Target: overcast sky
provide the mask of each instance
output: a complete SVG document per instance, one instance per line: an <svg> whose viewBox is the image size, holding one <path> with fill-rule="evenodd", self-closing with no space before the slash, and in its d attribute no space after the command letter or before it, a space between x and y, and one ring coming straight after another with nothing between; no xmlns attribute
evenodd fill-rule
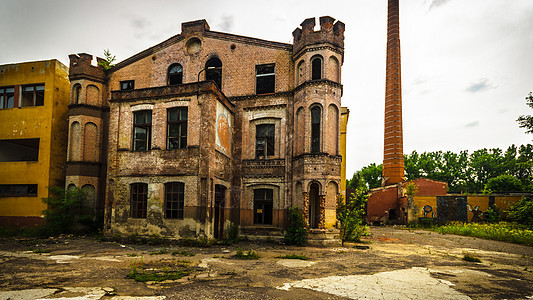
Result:
<svg viewBox="0 0 533 300"><path fill-rule="evenodd" d="M182 22L206 18L212 30L292 44L292 32L305 18L329 15L345 23L345 59L342 69L342 81L344 88L342 104L350 109L347 149L347 176L371 163L381 163L383 154L383 119L384 109L387 0L305 1L280 0L242 1L179 0L121 1L0 0L0 64L56 58L68 66L68 54L84 52L103 57L103 50L108 49L121 61L180 32ZM510 145L531 143L533 136L520 129L515 121L519 115L533 113L525 104L525 98L533 88L533 0L400 0L400 16L402 64L404 141L404 153L446 150L456 151L498 147L505 149Z"/></svg>

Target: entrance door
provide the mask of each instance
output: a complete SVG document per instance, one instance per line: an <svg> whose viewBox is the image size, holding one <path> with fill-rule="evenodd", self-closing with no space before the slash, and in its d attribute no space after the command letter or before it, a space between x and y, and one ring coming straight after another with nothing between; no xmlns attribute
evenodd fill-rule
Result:
<svg viewBox="0 0 533 300"><path fill-rule="evenodd" d="M316 183L312 183L310 187L309 196L309 222L310 228L317 228L319 227L320 215L320 206L319 189L319 185Z"/></svg>
<svg viewBox="0 0 533 300"><path fill-rule="evenodd" d="M224 221L225 194L226 188L221 185L215 185L215 192L214 215L214 237L219 238L223 237Z"/></svg>
<svg viewBox="0 0 533 300"><path fill-rule="evenodd" d="M273 199L273 189L254 189L254 224L272 224Z"/></svg>

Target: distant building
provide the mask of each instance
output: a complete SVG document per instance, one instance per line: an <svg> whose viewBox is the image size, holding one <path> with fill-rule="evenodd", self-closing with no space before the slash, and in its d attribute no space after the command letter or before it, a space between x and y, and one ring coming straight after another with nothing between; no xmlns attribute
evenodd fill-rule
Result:
<svg viewBox="0 0 533 300"><path fill-rule="evenodd" d="M48 60L4 65L0 65L0 224L32 225L42 223L42 211L47 208L41 199L49 196L49 186L63 186L65 181L65 167L68 124L67 117L70 85L68 78L68 69L57 60Z"/></svg>
<svg viewBox="0 0 533 300"><path fill-rule="evenodd" d="M323 232L334 228L336 223L336 200L341 191L341 172L345 143L341 143L341 132L345 132L348 114L341 106L341 70L344 54L344 24L330 17L320 17L320 31L315 31L315 18L307 19L293 33L294 43L288 44L212 31L205 20L183 23L181 33L125 60L108 70L91 65L92 55L84 54L70 55L71 99L67 185L94 187L96 210L105 209L106 230L121 233L156 234L177 237L221 237L225 229L232 223L240 226L242 232L253 234L281 232L287 222L287 208L297 206L302 210L310 228Z"/></svg>

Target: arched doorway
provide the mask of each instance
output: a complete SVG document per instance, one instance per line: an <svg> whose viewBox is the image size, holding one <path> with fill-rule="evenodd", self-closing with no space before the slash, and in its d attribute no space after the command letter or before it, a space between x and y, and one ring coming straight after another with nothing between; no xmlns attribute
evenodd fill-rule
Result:
<svg viewBox="0 0 533 300"><path fill-rule="evenodd" d="M320 187L319 187L318 183L312 183L309 190L309 224L310 228L317 228L319 227L320 219L320 200L319 191Z"/></svg>
<svg viewBox="0 0 533 300"><path fill-rule="evenodd" d="M215 187L215 191L214 214L214 238L219 238L223 237L224 222L224 218L225 198L226 187L217 184Z"/></svg>

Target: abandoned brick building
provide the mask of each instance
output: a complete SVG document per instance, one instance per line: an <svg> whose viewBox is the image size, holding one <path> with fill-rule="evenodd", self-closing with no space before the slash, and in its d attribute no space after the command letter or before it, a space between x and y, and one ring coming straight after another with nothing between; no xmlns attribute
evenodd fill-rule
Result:
<svg viewBox="0 0 533 300"><path fill-rule="evenodd" d="M205 20L182 23L180 33L107 69L91 64L93 57L87 54L70 55L71 100L69 118L69 142L66 185L82 187L89 184L95 188L96 201L93 205L104 217L107 232L153 234L176 237L221 237L225 229L232 223L240 226L241 231L263 228L281 230L287 224L287 208L297 206L301 208L310 228L323 229L334 228L336 221L336 200L341 188L341 123L347 121L347 110L341 107L341 69L344 52L344 24L330 17L320 17L320 30L315 31L315 18L306 19L293 33L293 45L212 31Z"/></svg>

